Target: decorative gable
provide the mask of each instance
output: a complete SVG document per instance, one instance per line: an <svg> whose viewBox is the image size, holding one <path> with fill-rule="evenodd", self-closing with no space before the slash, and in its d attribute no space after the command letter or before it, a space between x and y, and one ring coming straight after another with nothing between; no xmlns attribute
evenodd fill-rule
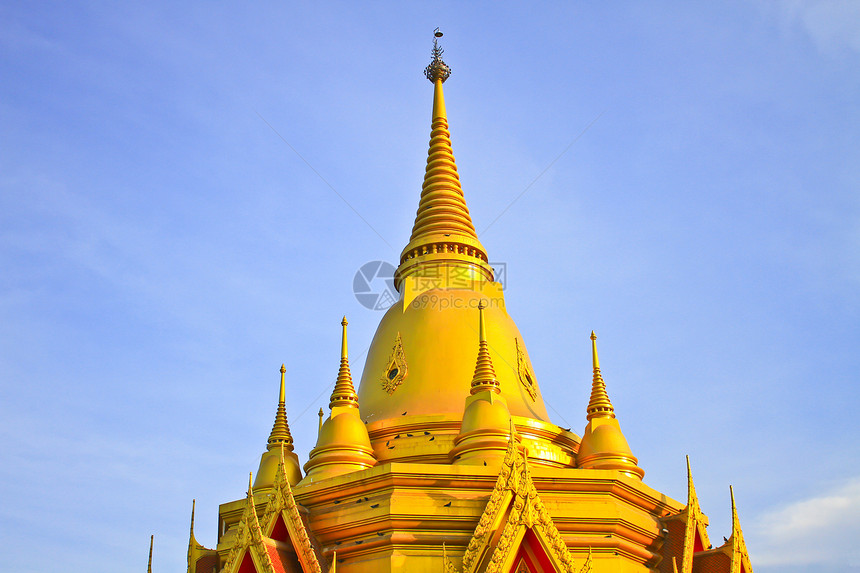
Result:
<svg viewBox="0 0 860 573"><path fill-rule="evenodd" d="M517 572L540 573L547 572L576 573L572 557L539 496L530 475L526 451L521 452L519 440L512 425L509 443L499 476L463 558L463 573L500 573ZM446 560L445 567L446 571L453 569ZM589 559L584 570L591 571Z"/></svg>

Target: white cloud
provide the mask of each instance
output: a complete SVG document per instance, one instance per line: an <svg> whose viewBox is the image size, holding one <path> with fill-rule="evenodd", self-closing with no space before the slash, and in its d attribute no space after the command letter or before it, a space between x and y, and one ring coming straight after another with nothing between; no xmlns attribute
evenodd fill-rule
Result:
<svg viewBox="0 0 860 573"><path fill-rule="evenodd" d="M754 563L762 565L793 565L826 564L853 566L860 564L860 549L855 542L860 536L860 476L818 496L795 502L763 515L750 531L750 537L758 537L756 545L760 548L752 557Z"/></svg>
<svg viewBox="0 0 860 573"><path fill-rule="evenodd" d="M784 24L790 27L798 26L809 36L822 52L831 52L847 48L860 53L860 3L855 0L786 0L778 4L781 18Z"/></svg>

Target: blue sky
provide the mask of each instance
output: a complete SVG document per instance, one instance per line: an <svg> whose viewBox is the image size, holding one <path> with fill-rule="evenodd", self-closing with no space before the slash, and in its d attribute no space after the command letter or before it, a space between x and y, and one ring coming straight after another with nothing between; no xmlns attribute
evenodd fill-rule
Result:
<svg viewBox="0 0 860 573"><path fill-rule="evenodd" d="M5 570L24 573L53 569L59 553L68 571L144 570L151 533L155 533L154 571L184 571L191 498L197 498L197 535L206 546L215 543L217 505L242 496L249 471L256 470L274 415L280 363L287 363L289 420L303 462L316 437L316 410L325 404L337 371L340 317L348 315L354 378L381 315L355 302L352 276L365 261L395 260L409 237L426 157L432 89L422 76L435 26L442 26L446 61L454 70L445 90L454 149L467 201L491 259L508 264L507 307L523 334L553 421L582 433L591 375L589 332L596 330L604 375L623 429L650 485L679 500L685 499L685 454L689 454L712 541L730 534L729 484L733 484L755 571L860 571L860 429L857 422L860 328L860 3L810 0L667 3L428 4L150 3L6 2L0 9L0 472L0 553Z"/></svg>

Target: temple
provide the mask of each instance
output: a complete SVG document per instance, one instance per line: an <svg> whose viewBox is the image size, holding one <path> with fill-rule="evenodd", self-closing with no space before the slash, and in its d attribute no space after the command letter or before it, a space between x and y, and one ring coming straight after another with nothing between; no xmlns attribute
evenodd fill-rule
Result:
<svg viewBox="0 0 860 573"><path fill-rule="evenodd" d="M522 573L575 572L752 573L732 492L731 497L732 533L723 545L713 548L707 533L708 520L698 504L688 459L686 503L673 500L642 482L645 474L623 434L599 364L596 334L582 335L584 363L590 340L592 382L589 404L581 404L585 424L581 436L550 421L524 339L506 309L503 292L471 220L453 154L443 90L452 70L443 62L438 32L425 74L433 87L431 131L426 170L412 233L400 257L394 280L400 298L381 318L356 389L348 357L347 320L343 318L341 356L328 411L308 460L301 466L287 420L288 392L287 367L280 367L280 388L274 424L255 475L250 477L244 495L219 507L218 536L210 548L196 541L192 508L187 573L282 573L479 572ZM582 364L572 370L585 373L587 367ZM576 378L554 383L577 384Z"/></svg>

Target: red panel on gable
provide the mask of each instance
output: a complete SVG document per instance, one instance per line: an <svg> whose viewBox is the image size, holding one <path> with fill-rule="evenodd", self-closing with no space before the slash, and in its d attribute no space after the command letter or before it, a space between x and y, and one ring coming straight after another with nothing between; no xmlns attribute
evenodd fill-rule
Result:
<svg viewBox="0 0 860 573"><path fill-rule="evenodd" d="M250 553L246 550L240 567L237 573L257 573L255 566L251 557Z"/></svg>
<svg viewBox="0 0 860 573"><path fill-rule="evenodd" d="M284 522L282 515L278 515L275 524L271 533L268 537L275 540L287 543L290 543L288 530Z"/></svg>
<svg viewBox="0 0 860 573"><path fill-rule="evenodd" d="M513 562L512 568L510 573L516 573L516 568L522 560L526 565L530 573L557 573L538 539L530 527L525 534Z"/></svg>

